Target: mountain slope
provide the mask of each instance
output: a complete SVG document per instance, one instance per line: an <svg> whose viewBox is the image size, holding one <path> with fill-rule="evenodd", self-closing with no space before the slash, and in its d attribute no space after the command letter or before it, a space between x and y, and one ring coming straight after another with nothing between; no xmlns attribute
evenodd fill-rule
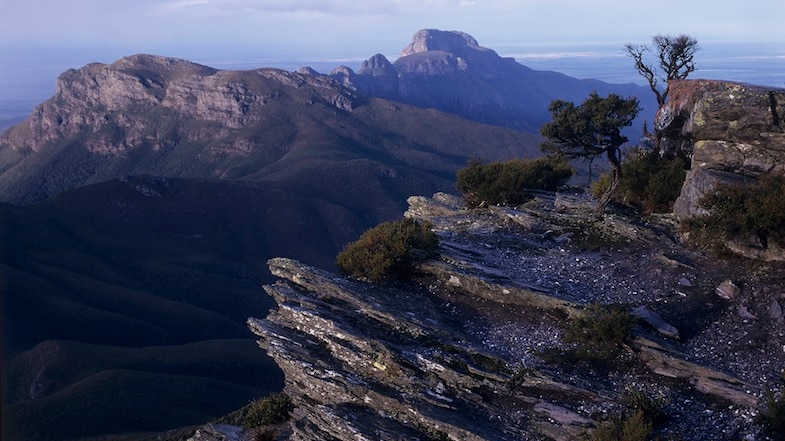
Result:
<svg viewBox="0 0 785 441"><path fill-rule="evenodd" d="M464 164L469 156L492 158L536 155L538 136L479 124L439 112L415 108L383 100L363 98L326 77L267 69L248 71L218 71L181 60L137 54L108 65L93 64L60 75L55 96L39 106L27 120L0 135L0 196L7 201L27 203L43 199L64 189L123 176L145 174L160 176L231 179L277 179L337 163L352 168L353 160L369 160L377 164L376 176L431 174L441 179L451 179L455 168ZM367 164L356 167L366 171Z"/></svg>

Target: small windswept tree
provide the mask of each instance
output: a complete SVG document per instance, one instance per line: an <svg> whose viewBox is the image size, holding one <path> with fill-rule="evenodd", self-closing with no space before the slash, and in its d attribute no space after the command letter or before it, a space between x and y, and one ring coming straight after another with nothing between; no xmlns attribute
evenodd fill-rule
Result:
<svg viewBox="0 0 785 441"><path fill-rule="evenodd" d="M657 98L658 110L663 107L667 99L669 90L668 81L676 79L684 79L695 70L694 56L699 47L696 39L687 35L682 34L677 36L659 35L652 37L652 42L658 61L658 66L646 62L643 55L651 49L646 45L640 45L626 44L624 48L627 54L634 60L636 71L647 80L650 88ZM664 83L664 87L660 87L660 81Z"/></svg>
<svg viewBox="0 0 785 441"><path fill-rule="evenodd" d="M622 178L621 159L621 148L629 139L621 134L621 128L630 126L640 111L639 100L635 97L623 98L615 94L611 94L604 98L599 96L596 92L592 92L589 97L578 107L574 103L561 100L553 100L549 107L552 117L552 122L545 124L539 132L548 140L541 145L542 152L549 154L559 154L569 158L588 158L605 154L611 166L612 182L600 198L596 211L603 212L618 188Z"/></svg>

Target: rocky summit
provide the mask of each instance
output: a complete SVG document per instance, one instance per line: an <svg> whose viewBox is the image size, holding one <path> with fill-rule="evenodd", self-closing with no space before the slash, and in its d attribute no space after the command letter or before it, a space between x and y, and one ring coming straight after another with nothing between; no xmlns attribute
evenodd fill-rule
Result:
<svg viewBox="0 0 785 441"><path fill-rule="evenodd" d="M738 265L718 263L699 251L683 247L672 235L673 217L663 216L646 219L615 213L600 219L588 217L589 201L582 195L544 193L517 209L498 207L466 211L461 200L445 194L410 198L407 216L432 222L441 240L439 258L421 263L408 281L383 287L338 276L286 258L269 261L270 271L281 280L264 288L279 304L265 319L249 319L248 324L287 377L285 389L297 406L285 432L291 440L393 440L416 439L491 440L582 439L599 428L630 403L630 396L647 396L659 405L658 436L689 440L759 439L760 429L756 418L768 389L777 384L783 362L782 267L753 270ZM601 363L562 357L574 344L565 340L564 324L592 303L621 305L639 319L619 356Z"/></svg>
<svg viewBox="0 0 785 441"><path fill-rule="evenodd" d="M704 214L708 211L701 204L701 200L721 185L753 182L763 174L785 174L785 89L711 80L677 80L670 83L669 100L657 115L655 123L664 136L662 147L665 154L681 152L691 157L691 166L679 197L676 201L673 210L678 219L683 220ZM737 252L748 257L769 260L785 260L785 251L774 246L737 241L730 245Z"/></svg>
<svg viewBox="0 0 785 441"><path fill-rule="evenodd" d="M283 438L301 440L347 439L579 440L604 430L634 410L651 412L655 436L688 440L766 439L761 415L767 411L766 395L780 385L784 358L783 263L718 259L715 255L687 244L679 233L678 223L696 212L644 216L618 209L600 218L590 216L591 202L584 194L538 193L532 201L514 208L495 207L467 210L460 199L446 194L410 198L406 216L432 223L441 240L438 258L419 263L411 277L384 287L340 276L286 258L269 260L270 272L281 280L264 288L279 304L265 319L249 318L248 325L285 374L285 390L297 405L292 420L281 432ZM695 183L702 173L726 174L731 182L782 171L781 91L739 84L699 80L672 83L671 101L658 115L657 123L665 134L664 146L692 156L692 168L682 191L682 198L705 188ZM569 337L568 323L597 306L621 308L637 319L619 354L595 358L575 355L580 343ZM602 354L599 345L587 351Z"/></svg>

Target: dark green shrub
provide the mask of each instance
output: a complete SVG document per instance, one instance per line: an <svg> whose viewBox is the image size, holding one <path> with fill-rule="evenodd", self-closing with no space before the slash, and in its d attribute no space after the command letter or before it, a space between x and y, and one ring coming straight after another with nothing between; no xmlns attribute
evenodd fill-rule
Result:
<svg viewBox="0 0 785 441"><path fill-rule="evenodd" d="M591 352L602 357L614 357L625 340L629 335L631 329L635 322L635 318L627 312L618 308L604 308L600 305L595 303L590 305L579 315L570 320L565 328L565 341L578 343Z"/></svg>
<svg viewBox="0 0 785 441"><path fill-rule="evenodd" d="M613 201L632 206L644 212L667 212L672 210L673 204L680 193L689 163L686 159L681 157L667 158L660 156L658 152L639 149L634 149L626 153L622 166L622 180ZM610 173L604 173L592 186L592 194L599 198L610 185L611 179Z"/></svg>
<svg viewBox="0 0 785 441"><path fill-rule="evenodd" d="M627 338L631 329L635 322L635 318L627 312L618 308L605 308L599 304L594 303L587 306L583 312L571 320L566 329L565 339L568 341L592 343L605 343L619 345Z"/></svg>
<svg viewBox="0 0 785 441"><path fill-rule="evenodd" d="M569 163L555 157L549 157L532 160L514 160L503 162L483 163L477 160L471 161L468 166L457 171L457 187L463 194L467 206L473 208L483 204L518 205L532 199L526 190L554 190L565 183L572 175L573 171Z"/></svg>
<svg viewBox="0 0 785 441"><path fill-rule="evenodd" d="M646 416L643 411L638 410L629 415L622 413L614 416L596 429L591 438L592 441L646 441L650 440L653 433L653 424Z"/></svg>
<svg viewBox="0 0 785 441"><path fill-rule="evenodd" d="M764 430L770 437L776 441L781 441L785 440L785 398L776 399L774 393L770 392L767 395L767 400L766 408L759 414L759 420Z"/></svg>
<svg viewBox="0 0 785 441"><path fill-rule="evenodd" d="M286 422L289 418L289 413L295 408L289 396L282 393L278 394L274 394L262 399L256 400L249 405L246 413L243 419L243 426L247 428L252 428Z"/></svg>
<svg viewBox="0 0 785 441"><path fill-rule="evenodd" d="M619 402L626 408L631 411L640 411L650 422L655 423L664 417L664 411L670 401L663 397L653 397L645 392L638 390L627 389L620 394Z"/></svg>
<svg viewBox="0 0 785 441"><path fill-rule="evenodd" d="M265 427L263 428L259 428L254 431L253 436L253 441L275 441L278 434L276 430L270 427Z"/></svg>
<svg viewBox="0 0 785 441"><path fill-rule="evenodd" d="M694 233L693 237L696 241L708 244L718 244L734 238L748 238L755 237L764 248L771 241L785 246L785 176L777 175L764 175L757 182L743 185L723 185L702 201L702 205L711 212L707 215L692 219L686 223L687 228Z"/></svg>
<svg viewBox="0 0 785 441"><path fill-rule="evenodd" d="M420 256L434 253L438 246L438 237L432 230L432 225L428 222L406 219L383 223L363 233L358 240L347 245L337 257L336 263L340 270L352 276L366 278L375 282L379 282L389 277L394 271L403 269L408 262Z"/></svg>
<svg viewBox="0 0 785 441"><path fill-rule="evenodd" d="M625 362L619 355L625 341L629 336L631 329L635 322L635 317L620 308L605 308L598 304L590 304L579 315L572 317L564 323L564 341L576 344L572 347L567 349L549 348L536 353L547 363L559 365L567 369L571 369L588 362L598 372L609 372L622 368Z"/></svg>

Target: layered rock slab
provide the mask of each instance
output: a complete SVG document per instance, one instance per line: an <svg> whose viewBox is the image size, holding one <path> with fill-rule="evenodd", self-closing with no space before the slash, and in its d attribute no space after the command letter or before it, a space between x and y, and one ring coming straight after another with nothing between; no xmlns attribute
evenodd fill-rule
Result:
<svg viewBox="0 0 785 441"><path fill-rule="evenodd" d="M751 420L766 384L747 380L757 375L777 376L766 368L740 376L717 367L705 341L695 340L696 330L680 335L681 342L656 336L654 327L638 326L622 359L626 369L601 375L591 365L561 366L544 361L543 353L569 349L562 340L561 321L578 312L586 302L641 304L678 327L685 323L672 321L675 312L701 299L701 294L660 293L654 289L670 279L675 289L689 290L678 282L689 275L694 291L715 283L697 269L706 262L684 250L657 225L633 221L620 215L597 221L621 232L617 251L581 252L562 238L580 224L581 196L540 194L532 203L512 209L465 210L456 198L441 194L431 198L411 198L409 216L431 220L442 240L440 260L421 263L419 276L396 287L381 287L340 277L284 258L269 261L271 272L283 280L266 288L280 306L264 320L251 319L248 324L285 373L287 392L298 406L289 439L578 439L618 408L621 394L631 387L671 400L666 410L670 420L660 433L702 440L708 434L720 440L757 432ZM610 282L572 265L605 261L606 268L660 272L648 279L617 275ZM726 339L734 327L720 312L702 311L713 323L702 321L705 331ZM742 371L757 355L753 349L726 361ZM674 327L658 324L675 338ZM630 254L643 252L635 262L631 263ZM551 270L559 279L549 279Z"/></svg>

